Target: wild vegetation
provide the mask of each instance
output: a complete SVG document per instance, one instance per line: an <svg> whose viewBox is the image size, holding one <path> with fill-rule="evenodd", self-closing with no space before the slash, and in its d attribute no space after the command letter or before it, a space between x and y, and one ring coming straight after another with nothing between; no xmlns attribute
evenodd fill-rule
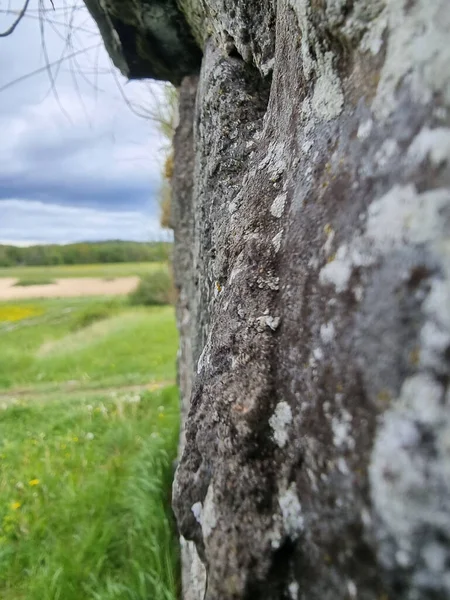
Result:
<svg viewBox="0 0 450 600"><path fill-rule="evenodd" d="M5 600L78 600L85 597L100 600L176 600L178 592L178 553L169 502L170 488L178 435L178 396L174 386L177 339L172 306L131 307L128 297L111 299L99 298L41 300L0 304L0 599Z"/></svg>
<svg viewBox="0 0 450 600"><path fill-rule="evenodd" d="M174 600L177 596L177 553L168 501L177 441L178 417L176 388L171 387L160 391L142 393L96 394L47 401L39 399L19 400L4 406L0 423L0 492L2 500L0 510L0 597L4 600L79 600L84 597L99 600Z"/></svg>
<svg viewBox="0 0 450 600"><path fill-rule="evenodd" d="M148 306L169 304L173 304L175 300L175 293L172 276L168 269L160 269L148 273L141 277L140 282L136 290L130 294L130 300L132 304L139 305Z"/></svg>

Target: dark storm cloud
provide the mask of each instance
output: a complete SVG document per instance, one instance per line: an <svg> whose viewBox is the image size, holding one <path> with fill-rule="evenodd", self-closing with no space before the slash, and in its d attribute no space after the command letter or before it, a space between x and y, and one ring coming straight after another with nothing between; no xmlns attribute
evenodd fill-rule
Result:
<svg viewBox="0 0 450 600"><path fill-rule="evenodd" d="M121 210L138 209L154 215L157 211L157 206L152 200L155 194L154 189L144 182L113 182L98 180L89 181L76 179L72 181L56 177L52 179L47 177L37 178L25 174L20 178L0 174L0 231L1 229L1 201L10 199L35 200L65 206L101 208L105 210Z"/></svg>

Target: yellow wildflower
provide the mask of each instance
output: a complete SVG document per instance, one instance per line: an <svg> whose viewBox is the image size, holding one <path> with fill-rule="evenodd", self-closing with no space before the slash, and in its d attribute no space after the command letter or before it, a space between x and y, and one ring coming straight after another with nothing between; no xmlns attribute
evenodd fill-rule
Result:
<svg viewBox="0 0 450 600"><path fill-rule="evenodd" d="M76 436L73 436L72 440L75 442L78 442L79 440L80 439Z"/></svg>
<svg viewBox="0 0 450 600"><path fill-rule="evenodd" d="M10 506L12 510L17 510L21 507L21 503L19 502L12 502Z"/></svg>
<svg viewBox="0 0 450 600"><path fill-rule="evenodd" d="M33 479L29 481L29 485L31 486L35 486L39 485L40 482L39 479Z"/></svg>
<svg viewBox="0 0 450 600"><path fill-rule="evenodd" d="M32 306L20 306L8 304L0 306L0 322L13 322L42 315L43 313L42 309Z"/></svg>

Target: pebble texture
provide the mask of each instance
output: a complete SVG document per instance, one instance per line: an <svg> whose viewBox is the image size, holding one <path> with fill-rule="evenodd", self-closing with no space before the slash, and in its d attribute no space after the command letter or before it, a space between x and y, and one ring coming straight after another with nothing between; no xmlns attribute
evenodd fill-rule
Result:
<svg viewBox="0 0 450 600"><path fill-rule="evenodd" d="M176 283L179 289L178 319L181 336L179 370L184 412L183 446L172 493L184 554L184 593L187 600L437 600L450 598L450 214L450 6L447 0L179 0L178 6L203 54L199 79L189 78L181 87L180 125L175 142L174 209ZM144 0L120 4L144 7Z"/></svg>

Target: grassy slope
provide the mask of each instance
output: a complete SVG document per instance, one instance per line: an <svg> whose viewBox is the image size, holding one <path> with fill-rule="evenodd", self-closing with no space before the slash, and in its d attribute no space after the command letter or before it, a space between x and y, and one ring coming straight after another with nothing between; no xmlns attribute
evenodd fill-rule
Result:
<svg viewBox="0 0 450 600"><path fill-rule="evenodd" d="M173 311L171 307L145 308L128 308L124 300L114 299L68 299L62 300L46 300L0 305L0 389L18 386L51 384L67 381L92 384L98 387L142 383L161 380L173 380L175 376L176 333ZM12 315L21 307L25 310L34 311L39 316L10 323L1 320L7 318L9 309Z"/></svg>
<svg viewBox="0 0 450 600"><path fill-rule="evenodd" d="M151 271L159 269L165 266L159 263L154 263L145 262L141 263L122 263L79 265L66 265L60 266L0 268L0 278L18 278L24 280L29 280L37 283L43 281L65 278L91 277L100 278L114 278L134 275L139 276L143 275Z"/></svg>
<svg viewBox="0 0 450 600"><path fill-rule="evenodd" d="M0 599L5 600L148 600L175 600L177 591L178 555L168 508L173 460L175 456L178 432L178 402L175 388L143 393L115 389L92 391L93 387L118 386L133 382L165 381L173 379L177 344L173 308L131 309L123 299L54 299L0 305L0 391ZM66 396L63 391L70 380L76 380L75 391ZM24 386L33 395L26 402L19 392Z"/></svg>

